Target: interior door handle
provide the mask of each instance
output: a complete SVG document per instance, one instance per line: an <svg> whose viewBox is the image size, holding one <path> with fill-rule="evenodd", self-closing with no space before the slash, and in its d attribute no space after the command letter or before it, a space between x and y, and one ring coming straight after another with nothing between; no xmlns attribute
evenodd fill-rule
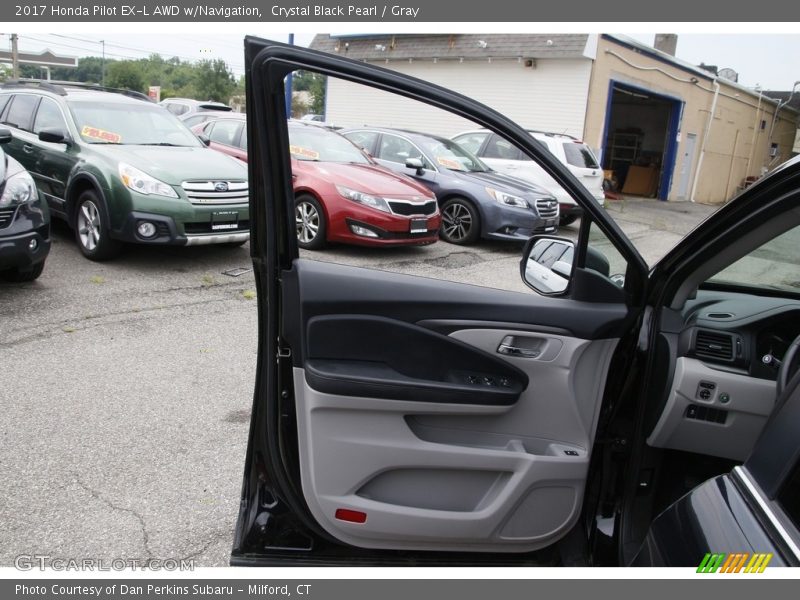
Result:
<svg viewBox="0 0 800 600"><path fill-rule="evenodd" d="M25 143L22 148L24 153L30 154L34 152L34 146L28 143Z"/></svg>
<svg viewBox="0 0 800 600"><path fill-rule="evenodd" d="M529 358L534 359L539 357L541 353L542 340L534 338L527 338L523 337L519 340L514 336L505 336L501 342L497 349L497 353L508 356L512 356L522 358Z"/></svg>

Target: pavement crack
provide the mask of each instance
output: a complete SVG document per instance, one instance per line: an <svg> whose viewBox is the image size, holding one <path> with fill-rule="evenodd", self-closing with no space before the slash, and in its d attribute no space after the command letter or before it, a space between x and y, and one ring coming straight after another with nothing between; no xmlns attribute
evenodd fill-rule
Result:
<svg viewBox="0 0 800 600"><path fill-rule="evenodd" d="M83 482L79 476L75 476L75 482L83 489L93 497L115 511L127 513L133 515L139 523L143 538L143 545L147 559L155 558L149 546L150 540L144 517L138 512L132 509L123 507L116 504L104 497L98 492Z"/></svg>
<svg viewBox="0 0 800 600"><path fill-rule="evenodd" d="M200 547L198 550L180 558L179 561L188 561L203 555L217 542L221 540L223 536L227 535L229 532L220 532L213 535L213 537Z"/></svg>

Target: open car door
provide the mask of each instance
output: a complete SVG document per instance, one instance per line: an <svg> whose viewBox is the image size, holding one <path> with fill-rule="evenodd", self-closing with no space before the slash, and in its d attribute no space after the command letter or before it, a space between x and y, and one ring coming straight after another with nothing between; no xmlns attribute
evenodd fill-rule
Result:
<svg viewBox="0 0 800 600"><path fill-rule="evenodd" d="M555 544L581 522L594 443L605 411L604 399L617 397L619 382L607 379L612 360L624 364L633 353L647 268L642 258L574 176L518 126L491 109L445 89L366 63L250 37L246 39L246 58L252 255L258 296L259 338L258 368L240 511L232 556L232 565L306 561L315 563L412 561L416 563L478 560L474 553L491 553L503 562ZM585 213L568 286L557 298L299 259L283 79L294 70L312 71L394 93L455 113L506 137L533 158L581 204ZM625 261L624 288L591 268L587 247L590 226L598 229Z"/></svg>

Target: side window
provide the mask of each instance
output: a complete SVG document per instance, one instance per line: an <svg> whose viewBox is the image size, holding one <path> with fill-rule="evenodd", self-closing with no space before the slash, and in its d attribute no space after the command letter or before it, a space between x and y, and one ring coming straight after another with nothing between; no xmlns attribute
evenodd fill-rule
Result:
<svg viewBox="0 0 800 600"><path fill-rule="evenodd" d="M572 254L571 253L572 249L567 245L559 243L553 243L537 258L535 260L546 267L551 268L557 261L562 260L562 256L565 255L566 251L570 250L569 258L571 263Z"/></svg>
<svg viewBox="0 0 800 600"><path fill-rule="evenodd" d="M362 131L357 131L348 134L346 137L358 146L365 149L369 152L373 151L378 134L374 132Z"/></svg>
<svg viewBox="0 0 800 600"><path fill-rule="evenodd" d="M190 128L203 122L207 120L207 116L200 114L189 117L182 121L185 126Z"/></svg>
<svg viewBox="0 0 800 600"><path fill-rule="evenodd" d="M34 112L40 98L37 96L29 94L16 94L13 99L4 122L9 125L27 131L31 131Z"/></svg>
<svg viewBox="0 0 800 600"><path fill-rule="evenodd" d="M11 96L10 94L2 94L4 95L0 95L0 116L1 116L5 108L6 107Z"/></svg>
<svg viewBox="0 0 800 600"><path fill-rule="evenodd" d="M61 112L57 104L52 100L48 98L43 98L36 113L33 129L33 133L39 133L42 129L49 128L61 129L66 132L66 126Z"/></svg>
<svg viewBox="0 0 800 600"><path fill-rule="evenodd" d="M214 123L209 135L211 141L228 146L236 146L236 141L238 133L243 124L239 121L227 120L221 120Z"/></svg>
<svg viewBox="0 0 800 600"><path fill-rule="evenodd" d="M183 114L189 110L187 106L177 103L170 103L165 105L168 111L169 111L177 116Z"/></svg>
<svg viewBox="0 0 800 600"><path fill-rule="evenodd" d="M488 135L488 132L477 132L461 135L453 138L458 144L469 152L477 155L479 149ZM480 156L484 156L482 153Z"/></svg>
<svg viewBox="0 0 800 600"><path fill-rule="evenodd" d="M484 158L492 158L508 160L518 160L520 157L520 152L515 146L508 141L496 135L493 134L487 145L483 155Z"/></svg>
<svg viewBox="0 0 800 600"><path fill-rule="evenodd" d="M384 160L397 163L404 164L408 158L422 158L420 152L408 141L393 135L383 134L378 153L378 157Z"/></svg>

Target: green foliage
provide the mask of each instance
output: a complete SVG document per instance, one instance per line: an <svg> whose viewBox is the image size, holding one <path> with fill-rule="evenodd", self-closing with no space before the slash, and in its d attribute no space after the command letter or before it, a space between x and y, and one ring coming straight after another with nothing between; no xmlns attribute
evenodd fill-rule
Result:
<svg viewBox="0 0 800 600"><path fill-rule="evenodd" d="M204 60L199 62L195 70L195 85L198 93L202 95L201 100L212 100L227 103L236 88L236 82L234 77L223 60L219 59L213 60Z"/></svg>
<svg viewBox="0 0 800 600"><path fill-rule="evenodd" d="M309 111L314 114L322 114L324 111L326 87L326 80L325 76L319 74L306 71L296 71L293 75L292 87L294 91L307 91L311 94L312 101L309 107Z"/></svg>
<svg viewBox="0 0 800 600"><path fill-rule="evenodd" d="M118 61L108 66L106 76L106 85L111 87L127 89L146 93L145 78L142 68L136 62L128 61Z"/></svg>

